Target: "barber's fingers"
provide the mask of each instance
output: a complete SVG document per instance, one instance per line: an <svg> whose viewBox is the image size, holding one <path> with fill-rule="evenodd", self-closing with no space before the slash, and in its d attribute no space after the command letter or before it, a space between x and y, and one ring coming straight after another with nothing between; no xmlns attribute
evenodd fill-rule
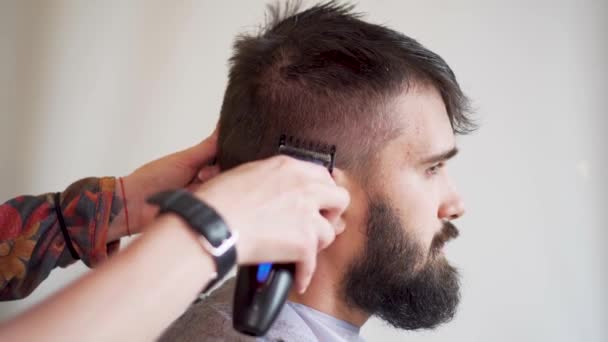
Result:
<svg viewBox="0 0 608 342"><path fill-rule="evenodd" d="M326 248L335 240L337 233L336 229L333 227L335 226L319 213L316 213L314 221L315 221L314 225L317 230L318 237L317 252L318 252Z"/></svg>
<svg viewBox="0 0 608 342"><path fill-rule="evenodd" d="M310 248L310 246L301 250L300 261L296 263L296 274L295 276L296 288L299 293L304 293L309 285L313 275L316 267L317 255L316 248Z"/></svg>
<svg viewBox="0 0 608 342"><path fill-rule="evenodd" d="M301 294L307 289L313 276L316 267L317 255L320 251L328 247L335 240L337 232L332 223L330 222L318 212L311 214L311 232L305 235L304 242L300 251L300 260L296 265L296 288Z"/></svg>
<svg viewBox="0 0 608 342"><path fill-rule="evenodd" d="M217 143L218 133L217 128L212 134L199 143L191 147L176 153L176 157L180 163L192 169L196 170L214 159L217 152Z"/></svg>
<svg viewBox="0 0 608 342"><path fill-rule="evenodd" d="M311 215L311 224L314 231L314 238L313 245L308 245L297 266L296 273L296 285L299 292L302 293L306 290L313 276L316 265L317 253L321 250L327 248L335 239L336 235L341 233L344 229L344 224L341 218L342 213L346 210L350 202L350 197L347 191L343 188L336 186L331 178L329 183L311 182L303 192L303 196L310 201L314 209Z"/></svg>
<svg viewBox="0 0 608 342"><path fill-rule="evenodd" d="M344 231L345 227L345 223L342 217L344 210L340 209L321 209L319 212L320 215L330 223L334 230L336 234L340 234Z"/></svg>
<svg viewBox="0 0 608 342"><path fill-rule="evenodd" d="M345 228L345 222L342 217L341 213L337 211L322 210L318 213L322 216L330 223L334 230L337 235L338 235L344 232Z"/></svg>
<svg viewBox="0 0 608 342"><path fill-rule="evenodd" d="M346 189L335 185L316 184L309 186L309 187L305 195L310 196L322 214L330 223L335 224L339 223L341 216L350 203L350 195Z"/></svg>
<svg viewBox="0 0 608 342"><path fill-rule="evenodd" d="M220 173L220 167L217 165L213 165L211 166L206 166L201 169L198 174L196 180L195 178L195 182L203 183Z"/></svg>

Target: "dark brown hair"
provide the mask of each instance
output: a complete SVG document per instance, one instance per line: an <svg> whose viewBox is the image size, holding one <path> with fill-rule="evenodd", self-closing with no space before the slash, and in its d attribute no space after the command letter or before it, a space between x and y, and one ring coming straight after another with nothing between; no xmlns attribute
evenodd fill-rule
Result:
<svg viewBox="0 0 608 342"><path fill-rule="evenodd" d="M450 68L442 58L413 39L381 25L371 24L361 20L361 15L353 12L353 6L330 1L299 12L299 2L269 6L269 21L256 35L239 35L234 44L234 53L230 61L229 79L221 111L218 160L222 168L226 169L248 161L264 158L275 154L279 136L285 134L338 146L336 166L346 169L356 169L364 165L372 154L395 133L394 123L387 115L386 105L398 94L415 84L431 85L439 91L444 101L454 132L461 135L475 128L468 115L469 103Z"/></svg>

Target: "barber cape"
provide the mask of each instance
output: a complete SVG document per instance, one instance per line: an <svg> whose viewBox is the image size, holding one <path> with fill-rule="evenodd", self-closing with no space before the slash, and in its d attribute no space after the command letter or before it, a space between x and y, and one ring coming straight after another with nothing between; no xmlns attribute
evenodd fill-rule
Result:
<svg viewBox="0 0 608 342"><path fill-rule="evenodd" d="M288 301L268 333L263 337L255 338L238 333L232 326L232 301L236 278L232 278L209 296L194 304L162 334L159 340L163 342L186 341L259 341L272 342L287 341L291 342L308 341L338 342L353 341L364 341L359 335L359 328L351 324L303 305Z"/></svg>

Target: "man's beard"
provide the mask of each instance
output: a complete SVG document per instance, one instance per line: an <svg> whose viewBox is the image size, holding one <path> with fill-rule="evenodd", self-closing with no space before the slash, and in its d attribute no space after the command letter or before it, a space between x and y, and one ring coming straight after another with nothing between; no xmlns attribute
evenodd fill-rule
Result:
<svg viewBox="0 0 608 342"><path fill-rule="evenodd" d="M399 218L385 201L370 202L368 217L367 232L368 241L364 253L352 262L344 276L342 284L346 303L367 313L377 316L396 328L411 330L425 328L433 328L452 319L459 301L459 278L457 270L448 263L440 250L446 241L458 235L458 230L450 223L446 222L441 232L435 236L428 253L405 232Z"/></svg>

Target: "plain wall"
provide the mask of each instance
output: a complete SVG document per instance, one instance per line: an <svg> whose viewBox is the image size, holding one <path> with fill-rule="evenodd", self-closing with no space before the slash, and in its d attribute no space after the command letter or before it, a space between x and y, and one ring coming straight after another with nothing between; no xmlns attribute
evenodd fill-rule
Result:
<svg viewBox="0 0 608 342"><path fill-rule="evenodd" d="M461 237L448 245L448 257L462 270L463 299L456 319L432 332L398 332L372 319L361 332L370 341L608 341L608 266L606 213L608 186L603 175L607 162L608 54L608 2L599 0L531 1L360 1L358 7L373 22L386 24L413 37L444 57L455 71L465 91L473 98L481 128L476 134L458 139L462 154L451 164L452 171L467 204L467 214L459 223ZM27 193L35 194L63 189L72 182L85 176L124 175L147 161L198 142L210 132L218 116L227 76L227 62L236 33L254 30L263 20L265 1L14 1L0 1L0 200ZM87 270L80 264L57 270L28 298L21 301L0 303L0 319L6 319L38 302Z"/></svg>

